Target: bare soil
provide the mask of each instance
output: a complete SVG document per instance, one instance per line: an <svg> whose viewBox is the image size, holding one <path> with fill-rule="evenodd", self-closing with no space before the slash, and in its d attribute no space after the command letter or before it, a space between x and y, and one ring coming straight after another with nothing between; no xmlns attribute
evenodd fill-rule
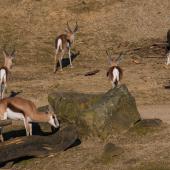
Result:
<svg viewBox="0 0 170 170"><path fill-rule="evenodd" d="M124 71L122 83L125 83L136 100L142 118L161 118L166 124L155 130L144 135L132 134L120 134L120 137L111 136L103 142L98 139L90 139L84 142L79 146L49 158L37 159L23 161L15 165L13 169L45 169L70 169L130 169L170 169L170 145L169 141L170 137L170 113L169 109L170 99L170 90L163 87L169 84L170 78L169 74L170 68L165 66L165 50L161 48L150 48L155 42L161 42L166 40L166 33L170 26L170 4L169 0L143 0L141 1L133 0L30 0L0 0L0 11L1 15L0 24L0 44L1 50L6 43L9 52L14 46L16 49L16 59L9 78L7 96L12 91L18 92L21 91L20 95L35 102L37 106L47 105L47 97L49 92L54 89L61 90L68 90L86 93L102 93L107 91L112 86L106 77L106 72L108 65L105 50L109 49L116 55L123 51L124 56L120 64ZM54 49L54 41L56 36L64 32L68 20L72 28L77 20L80 28L72 51L75 53L79 51L80 53L73 61L73 69L68 65L62 72L58 70L56 74L53 73ZM107 162L103 161L100 156L102 154L104 143L112 142L120 146L124 149L124 153ZM84 73L97 69L101 71L93 76L84 76ZM139 60L139 65L132 61ZM0 60L3 64L3 54ZM131 49L141 48L138 50Z"/></svg>

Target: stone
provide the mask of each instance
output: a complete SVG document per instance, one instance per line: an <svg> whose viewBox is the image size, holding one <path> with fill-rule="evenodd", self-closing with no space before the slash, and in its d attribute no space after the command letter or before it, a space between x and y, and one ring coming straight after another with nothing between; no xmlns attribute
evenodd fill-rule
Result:
<svg viewBox="0 0 170 170"><path fill-rule="evenodd" d="M109 134L116 134L129 129L132 126L141 119L138 111L136 105L135 99L130 93L125 85L121 85L121 86L111 89L105 94L85 94L73 92L54 92L48 95L48 99L50 104L61 121L68 122L76 124L80 137L87 136L97 136L102 138L106 138Z"/></svg>

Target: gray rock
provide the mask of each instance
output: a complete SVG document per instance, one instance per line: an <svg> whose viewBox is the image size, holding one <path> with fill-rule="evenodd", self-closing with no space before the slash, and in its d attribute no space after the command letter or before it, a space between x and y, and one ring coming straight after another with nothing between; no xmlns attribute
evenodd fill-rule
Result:
<svg viewBox="0 0 170 170"><path fill-rule="evenodd" d="M145 127L158 127L162 125L162 120L158 119L142 119L142 120L136 123L135 126L138 127L142 127L140 128Z"/></svg>
<svg viewBox="0 0 170 170"><path fill-rule="evenodd" d="M110 134L119 133L126 130L139 120L140 120L140 116L137 109L134 97L130 94L125 84L110 90L105 94L95 94L97 95L89 94L84 94L72 92L55 92L48 95L49 102L54 109L58 117L63 121L70 122L76 124L79 132L79 136L94 135L99 137L104 138Z"/></svg>
<svg viewBox="0 0 170 170"><path fill-rule="evenodd" d="M116 144L111 143L107 143L104 147L104 149L103 156L104 154L107 158L107 156L111 157L120 155L123 151L124 150L120 147L115 145Z"/></svg>

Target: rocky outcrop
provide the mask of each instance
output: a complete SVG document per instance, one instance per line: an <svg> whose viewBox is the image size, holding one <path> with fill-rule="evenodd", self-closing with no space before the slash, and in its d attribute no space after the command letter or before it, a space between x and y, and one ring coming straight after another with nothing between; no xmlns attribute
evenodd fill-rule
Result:
<svg viewBox="0 0 170 170"><path fill-rule="evenodd" d="M104 94L95 94L97 95L89 94L85 94L70 92L54 92L50 94L48 98L50 103L58 117L63 121L70 122L76 124L79 132L79 136L90 135L96 135L102 138L104 138L110 134L117 133L121 132L128 129L136 122L141 119L137 109L134 97L130 94L125 84L110 90Z"/></svg>

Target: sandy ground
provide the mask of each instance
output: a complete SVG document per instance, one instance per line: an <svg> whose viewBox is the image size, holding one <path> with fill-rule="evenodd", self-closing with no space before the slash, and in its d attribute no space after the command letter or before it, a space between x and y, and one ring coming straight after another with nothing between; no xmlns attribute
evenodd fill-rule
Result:
<svg viewBox="0 0 170 170"><path fill-rule="evenodd" d="M137 107L139 108L138 109L142 118L145 119L150 119L155 118L160 119L164 122L170 124L170 105L141 105Z"/></svg>
<svg viewBox="0 0 170 170"><path fill-rule="evenodd" d="M102 93L106 92L112 87L106 76L106 72L108 65L105 50L108 49L116 56L123 51L124 55L123 59L120 64L124 72L122 83L126 84L129 90L135 98L140 113L143 118L159 118L168 124L153 132L145 135L139 136L122 134L117 138L113 136L104 143L111 142L121 146L124 150L124 154L115 158L109 163L101 162L100 155L103 149L103 143L97 139L83 142L80 146L71 149L66 152L58 154L52 158L36 159L24 161L16 165L14 169L22 170L57 169L61 170L84 169L92 169L113 170L117 169L138 170L153 170L157 169L164 170L170 169L170 111L170 94L169 90L164 88L165 85L169 85L170 77L169 75L170 67L165 67L165 49L151 46L156 42L161 42L166 40L166 33L170 26L170 5L169 0L143 0L141 1L133 0L37 0L0 0L0 11L1 15L0 24L0 44L1 52L5 43L9 52L15 45L16 51L16 57L14 66L9 77L7 95L9 95L11 91L22 92L18 95L31 100L38 106L42 106L48 104L47 95L52 91L68 90L86 93ZM79 29L72 52L81 52L73 61L73 70L68 66L64 68L63 72L58 71L53 75L54 47L54 41L56 36L64 32L68 20L73 28L76 19L78 21ZM100 72L93 76L89 77L84 77L85 72L99 68ZM0 57L0 62L3 63L3 57ZM138 60L139 64L134 63L134 60ZM139 50L133 49L139 48Z"/></svg>

